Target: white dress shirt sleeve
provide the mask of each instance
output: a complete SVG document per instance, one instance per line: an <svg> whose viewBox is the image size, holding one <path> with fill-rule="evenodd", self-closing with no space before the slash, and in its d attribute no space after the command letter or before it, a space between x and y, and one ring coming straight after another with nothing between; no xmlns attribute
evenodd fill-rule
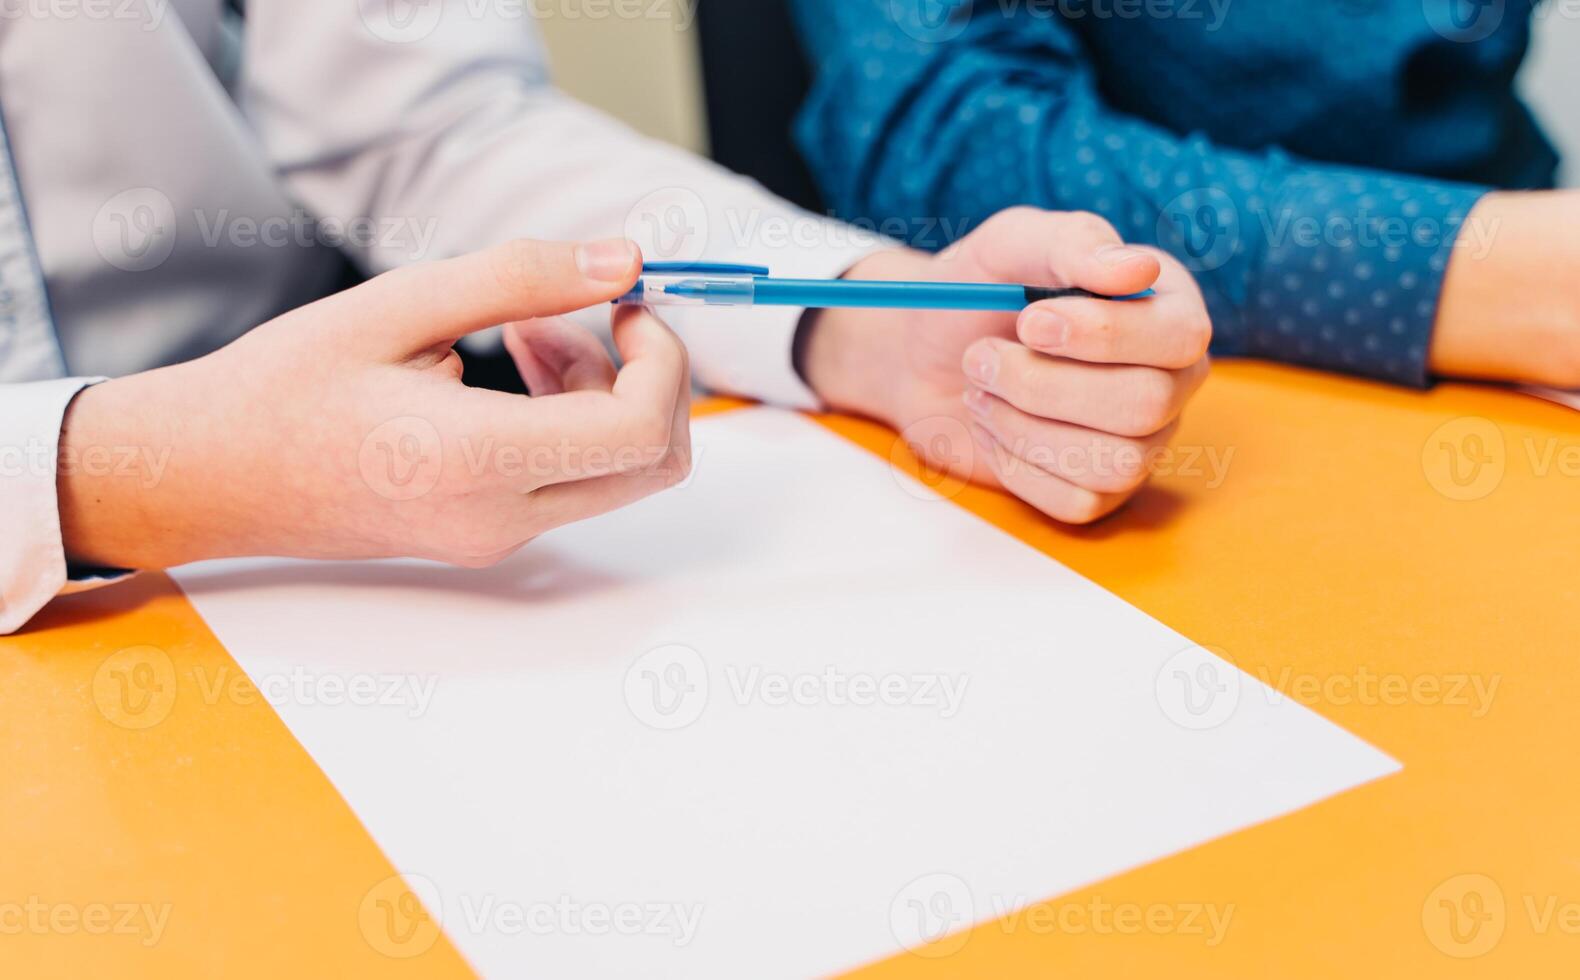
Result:
<svg viewBox="0 0 1580 980"><path fill-rule="evenodd" d="M640 243L648 260L718 261L767 265L780 276L835 277L889 240L797 209L748 180L671 146L649 139L553 89L529 5L481 4L444 0L421 5L379 0L326 4L318 0L253 0L248 6L247 48L238 97L292 193L330 229L344 229L344 245L369 273L467 251L515 237L581 241L624 235ZM691 351L696 378L706 388L797 407L812 407L817 400L796 374L790 357L800 309L765 308L744 310L674 309L664 311Z"/></svg>
<svg viewBox="0 0 1580 980"><path fill-rule="evenodd" d="M104 379L67 378L33 382L0 384L0 635L15 632L53 597L107 583L112 577L96 577L70 580L62 542L58 505L57 484L62 419L71 400L85 387Z"/></svg>

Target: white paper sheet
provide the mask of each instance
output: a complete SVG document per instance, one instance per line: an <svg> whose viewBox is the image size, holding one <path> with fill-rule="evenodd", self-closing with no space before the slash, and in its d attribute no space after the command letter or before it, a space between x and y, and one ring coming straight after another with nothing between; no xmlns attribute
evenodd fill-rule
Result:
<svg viewBox="0 0 1580 980"><path fill-rule="evenodd" d="M1530 394L1575 409L1580 409L1580 390L1568 390L1544 387L1528 386L1521 389Z"/></svg>
<svg viewBox="0 0 1580 980"><path fill-rule="evenodd" d="M1271 690L1063 567L894 472L883 462L798 416L755 408L697 422L698 466L690 484L613 515L550 534L498 569L470 572L410 562L361 564L237 561L182 568L175 577L402 872L428 897L458 947L485 976L795 977L847 969L1303 806L1399 768L1388 756Z"/></svg>

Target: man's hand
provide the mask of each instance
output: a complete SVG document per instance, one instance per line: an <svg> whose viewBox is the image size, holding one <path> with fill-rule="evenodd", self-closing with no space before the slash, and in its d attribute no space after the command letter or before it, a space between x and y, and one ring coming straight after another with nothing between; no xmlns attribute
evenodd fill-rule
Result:
<svg viewBox="0 0 1580 980"><path fill-rule="evenodd" d="M1019 314L832 310L813 314L803 340L803 368L808 382L831 407L880 419L898 430L929 464L976 481L1003 487L1052 517L1071 523L1093 522L1116 509L1146 481L1148 452L1168 442L1184 404L1206 378L1211 325L1201 294L1189 272L1162 252L1125 246L1111 226L1094 215L1018 208L1001 213L936 258L907 250L880 253L858 264L847 276L854 279L989 281L1084 288L1105 295L1126 295L1154 288L1156 297L1128 302L1070 298L1039 302Z"/></svg>
<svg viewBox="0 0 1580 980"><path fill-rule="evenodd" d="M635 245L619 240L586 245L515 242L489 251L393 272L270 321L220 351L192 362L105 383L85 390L70 407L62 436L63 456L77 460L125 446L167 461L154 479L131 479L104 466L62 472L58 482L63 534L69 559L111 567L155 568L206 558L257 554L328 558L416 556L470 566L495 563L547 529L617 508L679 481L689 469L689 374L685 349L666 327L643 311L621 310L613 330L626 364L617 373L597 339L563 320L537 319L610 301L634 284L642 261ZM528 398L465 387L453 342L467 333L505 322L507 344L536 396Z"/></svg>
<svg viewBox="0 0 1580 980"><path fill-rule="evenodd" d="M1483 254L1457 248L1447 269L1429 354L1430 369L1439 376L1511 381L1567 388L1580 387L1580 198L1580 191L1494 193L1483 197L1466 221L1490 237L1491 245Z"/></svg>

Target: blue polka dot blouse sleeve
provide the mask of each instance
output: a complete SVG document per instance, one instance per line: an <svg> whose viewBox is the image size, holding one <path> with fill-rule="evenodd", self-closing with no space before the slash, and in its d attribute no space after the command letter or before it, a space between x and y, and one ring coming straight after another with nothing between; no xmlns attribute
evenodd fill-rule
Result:
<svg viewBox="0 0 1580 980"><path fill-rule="evenodd" d="M1060 15L951 16L964 0L797 0L802 29L817 69L814 89L797 127L798 140L833 208L845 217L876 221L886 232L907 231L918 247L939 247L999 209L1022 204L1099 213L1129 241L1161 246L1196 272L1214 318L1216 353L1263 356L1420 386L1428 383L1428 349L1445 272L1454 252L1488 245L1466 219L1486 187L1400 175L1383 168L1318 163L1278 148L1236 149L1201 134L1158 124L1110 104L1116 96L1094 66L1091 45ZM1318 67L1305 82L1296 65L1256 93L1201 74L1246 50L1267 50L1267 24L1245 23L1262 47L1232 35L1212 41L1225 49L1197 72L1193 46L1176 41L1180 26L1150 22L1153 34L1129 44L1130 50L1181 62L1177 83L1123 95L1154 117L1205 112L1177 102L1239 101L1212 111L1245 114L1248 141L1256 140L1257 113L1319 113L1309 86L1323 84ZM1279 0L1275 23L1301 25ZM1372 119L1356 140L1384 141ZM1264 53L1260 73L1277 61ZM1418 20L1423 0L1409 0Z"/></svg>

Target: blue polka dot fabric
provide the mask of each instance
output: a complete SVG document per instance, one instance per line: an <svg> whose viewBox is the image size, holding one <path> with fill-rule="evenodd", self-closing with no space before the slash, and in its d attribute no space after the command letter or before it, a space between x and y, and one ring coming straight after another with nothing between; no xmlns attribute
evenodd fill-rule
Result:
<svg viewBox="0 0 1580 980"><path fill-rule="evenodd" d="M1511 86L1529 42L1530 0L1326 0L1294 6L1286 0L794 0L815 73L814 88L797 126L797 138L835 212L937 250L1002 208L1023 204L1102 214L1127 240L1166 248L1197 274L1215 321L1214 352L1274 358L1421 386L1428 383L1428 350L1445 272L1458 254L1477 258L1493 245L1496 227L1478 227L1471 210L1490 187L1550 188L1558 158Z"/></svg>

